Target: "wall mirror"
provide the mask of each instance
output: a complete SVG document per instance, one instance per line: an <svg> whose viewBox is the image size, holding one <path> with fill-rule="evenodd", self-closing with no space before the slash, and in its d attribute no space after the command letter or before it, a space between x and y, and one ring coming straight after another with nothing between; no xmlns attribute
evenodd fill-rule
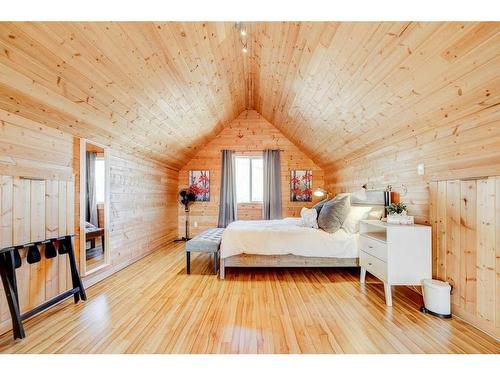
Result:
<svg viewBox="0 0 500 375"><path fill-rule="evenodd" d="M110 264L109 249L109 238L108 234L109 230L109 158L106 148L85 140L81 140L80 151L80 245L81 267L82 275L88 275L109 265Z"/></svg>

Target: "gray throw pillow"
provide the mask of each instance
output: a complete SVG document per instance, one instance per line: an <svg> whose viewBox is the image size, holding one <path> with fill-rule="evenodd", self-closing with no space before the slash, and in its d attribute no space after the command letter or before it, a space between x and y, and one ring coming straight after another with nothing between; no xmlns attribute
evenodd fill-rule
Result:
<svg viewBox="0 0 500 375"><path fill-rule="evenodd" d="M345 196L340 198L331 200L325 203L321 209L318 219L318 227L329 233L333 233L340 229L348 214L349 210L349 196Z"/></svg>
<svg viewBox="0 0 500 375"><path fill-rule="evenodd" d="M318 218L320 213L320 212L325 203L329 201L328 199L325 199L315 204L312 208L315 208L318 214Z"/></svg>

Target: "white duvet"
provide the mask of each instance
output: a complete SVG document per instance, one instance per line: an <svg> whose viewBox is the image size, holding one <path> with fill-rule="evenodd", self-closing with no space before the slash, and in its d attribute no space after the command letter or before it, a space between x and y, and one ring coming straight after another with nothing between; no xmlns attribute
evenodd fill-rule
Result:
<svg viewBox="0 0 500 375"><path fill-rule="evenodd" d="M265 255L282 255L291 254L299 256L316 257L351 258L358 257L358 234L348 234L343 228L332 234L319 229L309 228L301 226L301 218L286 218L281 220L237 221L230 223L223 233L221 245L221 258L225 258L243 253Z"/></svg>

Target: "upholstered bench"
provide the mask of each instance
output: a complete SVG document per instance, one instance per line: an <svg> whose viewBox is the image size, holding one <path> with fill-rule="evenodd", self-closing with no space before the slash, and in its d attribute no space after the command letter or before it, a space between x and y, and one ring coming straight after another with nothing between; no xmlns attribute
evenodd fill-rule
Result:
<svg viewBox="0 0 500 375"><path fill-rule="evenodd" d="M190 274L190 252L202 252L209 253L213 254L214 258L214 270L216 275L218 271L218 258L219 248L221 243L222 235L224 228L213 228L205 231L186 242L186 270L187 274Z"/></svg>

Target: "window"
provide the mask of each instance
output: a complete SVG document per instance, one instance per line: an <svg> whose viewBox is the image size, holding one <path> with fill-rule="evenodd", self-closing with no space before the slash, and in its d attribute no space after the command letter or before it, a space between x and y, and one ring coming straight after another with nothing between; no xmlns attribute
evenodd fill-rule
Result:
<svg viewBox="0 0 500 375"><path fill-rule="evenodd" d="M97 203L104 203L105 197L105 162L104 158L96 158L95 163L95 175L96 193L96 197Z"/></svg>
<svg viewBox="0 0 500 375"><path fill-rule="evenodd" d="M236 157L236 187L237 203L253 203L262 202L263 198L263 161L262 157Z"/></svg>

